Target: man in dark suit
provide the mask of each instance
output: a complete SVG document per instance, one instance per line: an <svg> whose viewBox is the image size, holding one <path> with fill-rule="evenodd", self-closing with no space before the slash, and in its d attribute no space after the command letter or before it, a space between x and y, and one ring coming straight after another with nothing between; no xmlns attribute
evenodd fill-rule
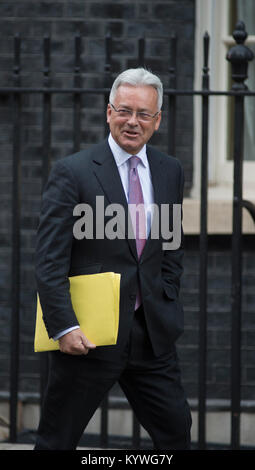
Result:
<svg viewBox="0 0 255 470"><path fill-rule="evenodd" d="M189 449L191 416L181 383L175 342L183 329L183 311L178 297L182 267L183 248L163 250L164 240L160 231L157 238L152 236L152 223L157 219L160 226L163 222L160 209L158 218L151 213L151 207L169 207L170 214L174 204L182 204L184 177L182 167L177 159L170 157L146 144L160 124L163 89L159 78L145 69L140 68L128 70L119 75L113 85L107 110L107 119L110 129L109 138L99 144L58 161L53 167L43 196L41 217L38 231L36 255L36 274L39 294L48 335L59 342L60 351L50 352L49 380L35 449L75 449L84 429L105 395L117 380L120 384L139 420L151 437L156 449ZM113 346L96 347L80 329L71 303L68 276L112 271L121 274L119 330L117 344ZM125 225L124 236L108 237L98 235L98 228L101 234L110 218L106 214L102 222L96 214L98 197L103 198L105 205L118 204L124 209L125 222L130 221L130 208L141 204L143 211L138 217L136 227L133 219L133 238ZM93 236L85 237L75 237L75 226L74 207L85 202L91 207L94 215Z"/></svg>

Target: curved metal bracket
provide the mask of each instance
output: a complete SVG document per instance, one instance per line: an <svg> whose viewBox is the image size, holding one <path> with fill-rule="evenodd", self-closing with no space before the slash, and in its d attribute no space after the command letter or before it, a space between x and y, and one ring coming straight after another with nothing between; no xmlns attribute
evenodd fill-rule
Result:
<svg viewBox="0 0 255 470"><path fill-rule="evenodd" d="M255 204L254 204L250 201L246 200L242 200L242 207L246 208L250 214L252 218L254 223L255 223Z"/></svg>

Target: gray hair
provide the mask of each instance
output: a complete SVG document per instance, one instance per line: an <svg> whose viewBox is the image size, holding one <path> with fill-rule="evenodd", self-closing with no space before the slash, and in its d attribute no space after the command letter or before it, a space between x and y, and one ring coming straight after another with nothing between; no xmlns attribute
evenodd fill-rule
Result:
<svg viewBox="0 0 255 470"><path fill-rule="evenodd" d="M114 101L117 90L121 85L127 84L133 86L139 86L148 85L153 87L156 89L158 96L158 112L161 109L163 101L163 86L161 81L158 76L143 68L137 68L133 69L128 69L123 72L119 75L118 75L113 84L110 93L109 99L111 103Z"/></svg>

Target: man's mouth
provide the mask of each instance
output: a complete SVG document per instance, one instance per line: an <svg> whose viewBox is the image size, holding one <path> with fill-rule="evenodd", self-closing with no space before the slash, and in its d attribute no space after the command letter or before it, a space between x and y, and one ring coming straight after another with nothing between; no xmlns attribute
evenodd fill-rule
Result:
<svg viewBox="0 0 255 470"><path fill-rule="evenodd" d="M123 133L126 137L133 138L137 137L140 134L137 132L128 130L124 130Z"/></svg>

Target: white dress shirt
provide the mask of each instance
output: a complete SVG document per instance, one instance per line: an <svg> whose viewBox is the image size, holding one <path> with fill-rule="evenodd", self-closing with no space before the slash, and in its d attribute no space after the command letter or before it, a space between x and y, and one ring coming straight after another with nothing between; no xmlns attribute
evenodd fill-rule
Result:
<svg viewBox="0 0 255 470"><path fill-rule="evenodd" d="M137 169L142 189L145 209L146 217L146 228L147 238L150 231L152 214L152 209L154 201L154 193L152 183L150 170L146 152L146 145L142 146L144 147L135 155L141 159L137 167ZM128 159L132 156L120 147L110 133L108 140L109 145L115 160L118 169L125 194L128 202L129 178L129 164ZM75 326L64 330L56 335L53 339L56 340L62 336L75 329L79 328L79 326Z"/></svg>
<svg viewBox="0 0 255 470"><path fill-rule="evenodd" d="M148 237L150 231L151 223L151 213L152 205L154 201L154 193L151 179L151 175L148 161L146 151L146 145L142 146L144 147L135 155L141 160L138 164L137 169L142 189L145 209L146 217L146 232ZM110 133L108 141L119 171L120 176L127 201L128 201L129 197L128 191L129 189L129 164L128 160L132 156L124 150L116 143L111 134Z"/></svg>

